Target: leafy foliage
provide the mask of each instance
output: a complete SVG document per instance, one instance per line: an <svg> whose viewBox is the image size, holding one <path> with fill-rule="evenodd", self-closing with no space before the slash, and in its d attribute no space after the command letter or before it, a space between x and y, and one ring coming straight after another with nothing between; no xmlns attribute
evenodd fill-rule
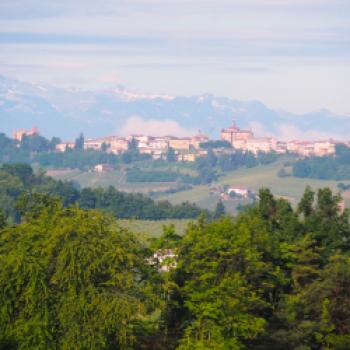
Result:
<svg viewBox="0 0 350 350"><path fill-rule="evenodd" d="M102 151L90 150L68 149L64 152L40 153L34 156L33 161L38 162L41 166L54 168L61 169L75 169L86 170L91 168L97 164L116 164L120 161L118 156L113 154L108 154Z"/></svg>
<svg viewBox="0 0 350 350"><path fill-rule="evenodd" d="M216 206L214 214L214 218L217 219L221 217L225 214L225 207L222 201L220 200L219 200Z"/></svg>
<svg viewBox="0 0 350 350"><path fill-rule="evenodd" d="M152 171L144 171L138 168L133 168L127 171L127 181L132 183L133 182L174 182L178 181L187 184L196 184L200 183L200 178L196 177L186 174L178 173L179 172L165 171L154 170Z"/></svg>
<svg viewBox="0 0 350 350"><path fill-rule="evenodd" d="M157 350L171 349L186 350L195 349L318 350L325 349L344 350L350 348L350 230L349 211L340 209L341 197L327 188L315 192L309 187L295 210L288 201L274 197L269 189L264 188L259 191L259 201L234 218L222 214L222 209L217 209L217 220L203 213L197 221L190 223L183 237L177 234L173 226L165 226L163 235L146 246L140 243L132 233L118 227L112 217L90 208L102 208L111 212L157 215L163 210L191 212L188 204L173 208L167 203L155 203L143 196L122 194L113 188L102 190L85 189L77 192L82 209L64 204L49 193L30 192L24 195L15 185L20 184L24 190L35 184L49 188L53 182L42 175L41 180L26 167L9 166L8 172L2 169L6 181L15 180L6 190L18 192L17 207L22 216L20 224L2 227L0 234L0 348L11 349L126 349ZM169 269L158 271L159 264L154 262L154 255L161 257L163 265L171 262ZM21 182L20 174L26 174Z"/></svg>
<svg viewBox="0 0 350 350"><path fill-rule="evenodd" d="M106 189L100 188L95 189L89 188L80 189L75 183L64 181L56 181L42 173L35 174L30 166L25 164L5 164L0 170L0 207L12 222L19 222L21 214L18 205L18 201L26 208L30 207L30 203L35 201L35 193L44 193L62 198L61 199L65 207L74 204L78 204L84 209L101 209L110 212L118 218L128 218L151 219L155 220L162 219L172 219L195 218L203 211L200 208L193 204L186 202L176 205L172 205L167 201L163 201L157 202L147 197L140 194L130 194L117 191L113 186Z"/></svg>
<svg viewBox="0 0 350 350"><path fill-rule="evenodd" d="M107 349L112 348L129 349L137 337L136 330L140 328L155 305L150 284L153 271L151 267L144 263L146 256L144 247L129 232L114 225L110 217L95 211L86 211L76 208L63 208L59 202L53 201L34 213L28 213L27 222L4 230L0 237L0 283L1 287L0 300L0 325L1 343L9 348L54 349Z"/></svg>
<svg viewBox="0 0 350 350"><path fill-rule="evenodd" d="M338 206L340 198L328 189L321 190L316 194L307 189L298 209L294 210L286 200L274 198L268 189L262 189L259 194L260 201L234 219L226 217L207 224L204 219L189 227L181 242L177 243L178 265L172 276L176 283L165 311L167 331L178 336L169 338L169 344L178 349L345 349L349 347L350 321L347 310L350 299L348 286L350 229L348 211L341 212Z"/></svg>
<svg viewBox="0 0 350 350"><path fill-rule="evenodd" d="M6 225L6 218L1 209L0 210L0 230L4 228Z"/></svg>

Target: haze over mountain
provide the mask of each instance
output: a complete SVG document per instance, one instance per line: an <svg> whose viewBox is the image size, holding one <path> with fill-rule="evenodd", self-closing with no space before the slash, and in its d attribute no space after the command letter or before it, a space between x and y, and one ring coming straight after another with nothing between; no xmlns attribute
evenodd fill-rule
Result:
<svg viewBox="0 0 350 350"><path fill-rule="evenodd" d="M191 135L199 129L213 137L218 137L220 129L229 125L233 119L242 127L251 127L256 134L262 136L275 136L281 139L323 139L328 138L347 139L350 128L350 117L346 116L336 115L326 109L303 115L298 115L269 108L259 101L240 101L224 97L217 97L210 94L195 96L177 96L142 94L132 92L121 86L104 90L88 90L60 88L48 85L39 85L0 76L0 131L10 134L14 128L38 126L44 136L59 136L64 140L72 139L82 132L88 137L116 134L140 133L154 135Z"/></svg>

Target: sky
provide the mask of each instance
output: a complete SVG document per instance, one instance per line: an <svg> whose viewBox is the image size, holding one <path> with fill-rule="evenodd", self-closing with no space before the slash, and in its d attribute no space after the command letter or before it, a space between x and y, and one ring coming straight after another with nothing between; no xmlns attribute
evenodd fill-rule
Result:
<svg viewBox="0 0 350 350"><path fill-rule="evenodd" d="M0 74L21 80L88 89L106 89L120 84L137 92L176 95L196 95L207 93L243 100L260 100L271 107L297 113L305 113L326 108L336 113L350 116L350 0L102 0L64 0L54 1L32 0L0 0Z"/></svg>

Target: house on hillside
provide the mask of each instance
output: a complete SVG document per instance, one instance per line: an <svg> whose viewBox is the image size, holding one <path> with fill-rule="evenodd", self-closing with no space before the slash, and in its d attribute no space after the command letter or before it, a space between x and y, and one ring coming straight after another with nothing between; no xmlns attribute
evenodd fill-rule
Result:
<svg viewBox="0 0 350 350"><path fill-rule="evenodd" d="M200 149L201 142L202 143L204 143L209 141L209 137L208 136L204 134L199 130L198 134L192 137L191 141L191 145L196 149Z"/></svg>
<svg viewBox="0 0 350 350"><path fill-rule="evenodd" d="M33 127L31 130L23 129L19 129L21 130L14 129L13 134L13 139L17 140L18 141L22 141L22 139L24 136L31 137L29 136L39 135L39 130L37 127Z"/></svg>
<svg viewBox="0 0 350 350"><path fill-rule="evenodd" d="M148 143L148 146L155 150L160 150L165 151L168 149L169 145L169 140L168 140L165 138L157 137L153 137L155 138L151 138Z"/></svg>
<svg viewBox="0 0 350 350"><path fill-rule="evenodd" d="M99 164L94 167L94 171L100 173L109 172L114 170L114 167L112 165L108 164Z"/></svg>
<svg viewBox="0 0 350 350"><path fill-rule="evenodd" d="M246 141L246 150L256 155L260 152L267 153L274 151L277 149L277 140L273 138L270 138L266 137L264 138L258 138L250 139Z"/></svg>
<svg viewBox="0 0 350 350"><path fill-rule="evenodd" d="M327 140L325 141L316 141L314 144L314 154L319 157L334 155L336 152L336 147L334 142Z"/></svg>
<svg viewBox="0 0 350 350"><path fill-rule="evenodd" d="M117 154L121 154L128 150L129 145L129 141L127 139L115 136L111 136L109 137L108 138L108 143L109 147L107 151L109 153Z"/></svg>
<svg viewBox="0 0 350 350"><path fill-rule="evenodd" d="M191 138L183 137L185 138L178 138L172 137L170 138L169 139L169 147L175 150L182 151L186 150L188 151L190 150L191 142Z"/></svg>
<svg viewBox="0 0 350 350"><path fill-rule="evenodd" d="M246 187L237 185L232 185L234 186L230 186L227 190L227 194L232 197L248 198L249 196L249 191Z"/></svg>

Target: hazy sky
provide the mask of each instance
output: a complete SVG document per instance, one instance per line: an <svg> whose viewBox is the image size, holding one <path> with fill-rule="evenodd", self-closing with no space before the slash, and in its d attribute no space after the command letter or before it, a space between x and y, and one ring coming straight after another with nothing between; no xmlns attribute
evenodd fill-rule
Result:
<svg viewBox="0 0 350 350"><path fill-rule="evenodd" d="M121 84L135 91L181 95L211 93L245 100L258 99L273 107L296 112L307 112L326 107L338 113L350 115L350 0L121 0L46 0L0 0L0 74L25 80L50 83L62 86L101 88Z"/></svg>

